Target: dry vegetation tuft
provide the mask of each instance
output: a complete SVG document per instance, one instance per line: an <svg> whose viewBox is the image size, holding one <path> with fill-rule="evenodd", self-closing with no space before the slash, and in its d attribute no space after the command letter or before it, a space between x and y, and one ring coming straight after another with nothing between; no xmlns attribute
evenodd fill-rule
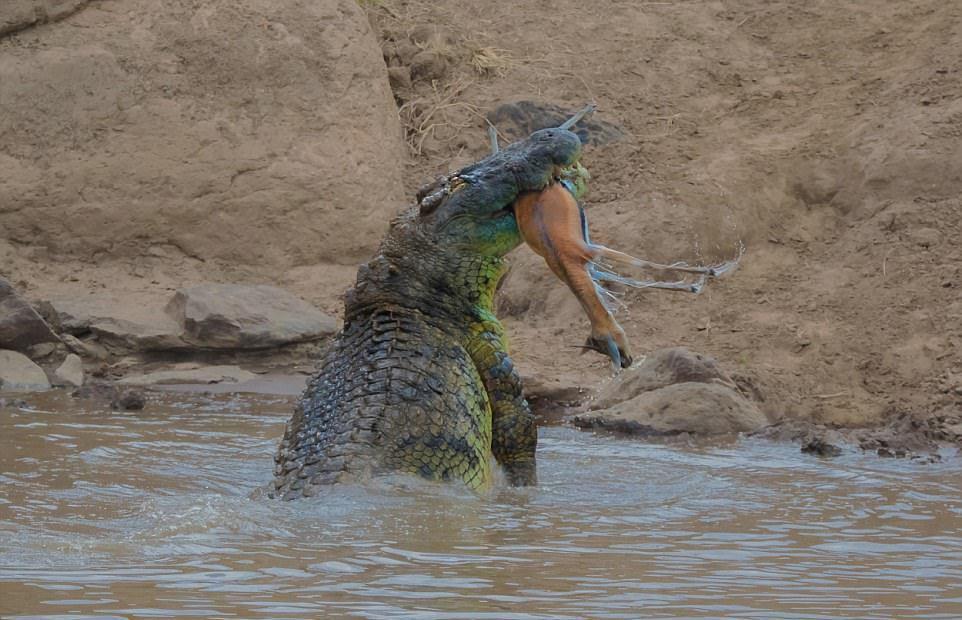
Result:
<svg viewBox="0 0 962 620"><path fill-rule="evenodd" d="M399 115L410 147L415 155L420 155L425 151L425 142L430 141L447 145L454 142L462 132L475 126L477 118L483 118L483 114L477 107L460 99L465 90L471 86L472 82L464 79L460 79L441 85L434 83L430 92L427 96L414 99L402 105L399 109Z"/></svg>
<svg viewBox="0 0 962 620"><path fill-rule="evenodd" d="M393 50L412 44L444 60L447 68L441 78L413 79L411 86L394 90L399 107L399 116L412 152L416 156L450 156L460 149L464 131L475 131L479 123L485 124L484 115L477 106L466 101L464 95L467 90L485 80L504 78L508 73L525 65L530 60L520 58L510 50L491 45L484 33L466 31L453 14L441 12L435 4L424 0L359 0L379 37Z"/></svg>
<svg viewBox="0 0 962 620"><path fill-rule="evenodd" d="M482 47L474 47L471 51L470 65L481 75L484 76L494 75L502 78L509 70L515 67L518 63L508 50L487 46Z"/></svg>

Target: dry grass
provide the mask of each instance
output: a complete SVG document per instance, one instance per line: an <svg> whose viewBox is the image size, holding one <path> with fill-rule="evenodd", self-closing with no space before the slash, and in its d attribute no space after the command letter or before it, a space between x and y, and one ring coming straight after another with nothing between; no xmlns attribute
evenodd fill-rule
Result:
<svg viewBox="0 0 962 620"><path fill-rule="evenodd" d="M495 75L502 78L508 71L518 65L518 61L516 61L508 50L487 46L482 47L472 47L470 61L471 66L476 70L478 74L484 76Z"/></svg>
<svg viewBox="0 0 962 620"><path fill-rule="evenodd" d="M477 117L483 118L481 111L474 105L461 100L462 93L473 84L468 80L461 79L442 85L434 84L431 92L428 96L415 99L406 103L399 108L398 112L409 146L415 156L423 155L425 142L430 138L445 144L453 142L466 130L475 126Z"/></svg>
<svg viewBox="0 0 962 620"><path fill-rule="evenodd" d="M486 90L482 87L470 93L471 87L486 80L502 78L515 71L532 72L536 81L547 82L561 80L583 81L580 76L561 75L546 63L519 56L518 52L495 46L484 32L471 30L469 24L461 23L456 13L427 0L356 0L365 10L375 30L382 39L395 42L410 41L422 49L429 51L446 60L449 70L443 78L435 82L419 81L412 88L396 94L400 107L397 111L413 156L452 156L465 140L465 132L477 132L479 123L485 127L487 122L482 110L473 102Z"/></svg>

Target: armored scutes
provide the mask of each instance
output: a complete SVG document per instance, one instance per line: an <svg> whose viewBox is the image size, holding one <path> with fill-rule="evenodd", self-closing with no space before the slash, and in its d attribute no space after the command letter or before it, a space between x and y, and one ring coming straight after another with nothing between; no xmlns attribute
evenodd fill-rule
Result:
<svg viewBox="0 0 962 620"><path fill-rule="evenodd" d="M381 472L409 472L434 480L459 480L472 489L483 490L491 484L490 455L494 456L513 485L535 485L537 429L522 392L521 381L508 354L504 330L493 311L493 296L505 269L504 255L522 242L512 207L521 192L540 190L577 164L582 151L578 136L564 129L545 129L419 191L418 203L395 219L376 256L359 269L355 286L346 296L343 330L334 338L318 373L310 382L288 424L276 457L274 495L289 499L317 494L325 485Z"/></svg>

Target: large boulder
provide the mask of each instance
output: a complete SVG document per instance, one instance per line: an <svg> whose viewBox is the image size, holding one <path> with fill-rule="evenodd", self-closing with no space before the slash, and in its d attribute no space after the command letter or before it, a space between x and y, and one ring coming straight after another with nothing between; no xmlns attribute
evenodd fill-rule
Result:
<svg viewBox="0 0 962 620"><path fill-rule="evenodd" d="M132 352L167 351L189 348L181 337L182 331L180 325L163 312L163 305L138 299L130 299L105 294L52 299L48 302L60 323L63 331L74 336L94 335L98 343L117 355Z"/></svg>
<svg viewBox="0 0 962 620"><path fill-rule="evenodd" d="M20 297L6 279L0 277L0 348L25 352L36 345L47 343L58 343L58 339L49 326L41 317L34 308Z"/></svg>
<svg viewBox="0 0 962 620"><path fill-rule="evenodd" d="M639 395L675 384L691 382L702 383L713 383L734 389L736 384L720 367L716 360L708 356L693 352L684 347L673 347L653 351L632 367L619 374L616 379L606 384L591 402L590 409L603 409L610 408Z"/></svg>
<svg viewBox="0 0 962 620"><path fill-rule="evenodd" d="M65 334L64 339L72 351L92 359L103 359L107 352L115 354L173 351L199 349L261 349L320 339L334 333L338 328L335 320L287 291L267 285L205 284L179 290L170 298L160 295L119 295L104 293L49 299L44 305Z"/></svg>
<svg viewBox="0 0 962 620"><path fill-rule="evenodd" d="M325 262L352 263L370 254L403 198L402 175L406 149L377 41L356 0L313 0L305 3L250 0L91 2L68 17L40 28L28 28L29 24L52 20L50 10L80 2L3 0L0 11L0 27L20 31L0 39L0 238L27 242L57 257L103 260L165 252L183 260L214 261L275 273L288 267Z"/></svg>
<svg viewBox="0 0 962 620"><path fill-rule="evenodd" d="M626 434L643 435L674 435L684 433L696 435L715 435L756 430L768 424L765 415L749 401L731 389L717 384L686 382L639 394L608 409L581 414L574 417L575 425L582 428L598 428Z"/></svg>
<svg viewBox="0 0 962 620"><path fill-rule="evenodd" d="M28 358L19 352L7 350L0 350L0 391L38 391L45 390L51 387L45 372Z"/></svg>
<svg viewBox="0 0 962 620"><path fill-rule="evenodd" d="M293 343L314 340L333 334L338 328L335 320L299 298L284 290L268 285L251 286L228 284L205 284L177 291L167 308L167 314L182 327L184 340L195 347L218 349L246 349L267 348Z"/></svg>
<svg viewBox="0 0 962 620"><path fill-rule="evenodd" d="M580 428L601 429L632 435L677 435L683 433L704 436L753 431L769 424L765 414L739 392L733 380L723 372L714 359L679 347L655 351L634 367L627 369L607 385L589 405L587 412L572 417L573 423Z"/></svg>

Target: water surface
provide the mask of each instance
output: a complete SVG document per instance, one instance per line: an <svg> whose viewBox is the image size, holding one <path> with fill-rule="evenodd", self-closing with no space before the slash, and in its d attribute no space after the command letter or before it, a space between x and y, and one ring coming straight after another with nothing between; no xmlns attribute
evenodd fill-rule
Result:
<svg viewBox="0 0 962 620"><path fill-rule="evenodd" d="M268 500L258 491L271 479L272 455L293 402L287 397L180 394L152 395L144 412L119 413L54 393L33 399L36 410L0 409L0 616L7 618L466 618L961 618L962 610L962 459L948 451L942 463L930 465L851 454L830 461L800 454L795 446L750 440L712 448L650 444L553 427L541 429L538 488L517 490L500 487L485 497L401 476L358 487L335 488L320 497L289 503Z"/></svg>

